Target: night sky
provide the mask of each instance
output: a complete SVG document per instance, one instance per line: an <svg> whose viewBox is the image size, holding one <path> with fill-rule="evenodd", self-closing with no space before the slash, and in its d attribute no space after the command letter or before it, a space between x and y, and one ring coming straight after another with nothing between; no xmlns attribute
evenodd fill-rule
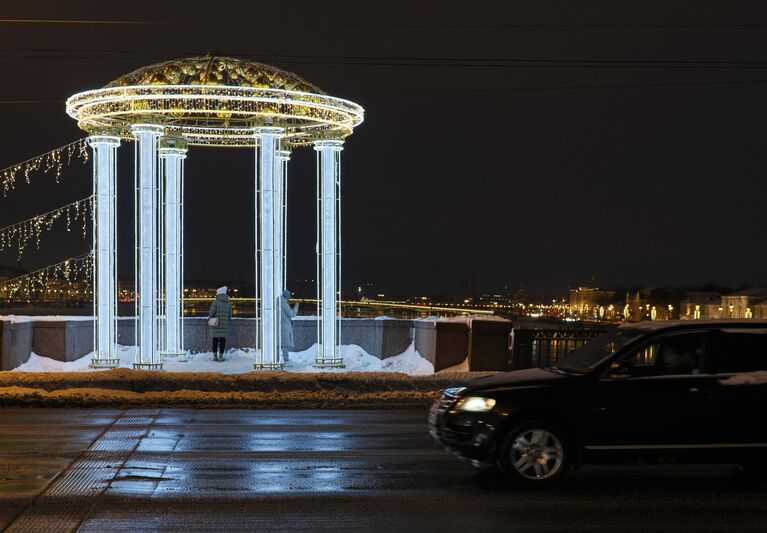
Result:
<svg viewBox="0 0 767 533"><path fill-rule="evenodd" d="M767 9L763 2L604 1L458 2L439 1L223 2L50 2L3 0L0 17L0 168L84 136L64 110L64 99L77 92L100 87L135 68L164 60L213 52L269 63L294 72L334 95L351 99L366 108L366 121L347 141L343 155L343 274L346 286L365 285L367 293L458 293L463 269L475 269L479 290L498 291L523 284L532 295L553 296L582 283L699 285L705 283L767 285L764 206L767 189ZM186 278L244 283L253 272L253 153L249 150L192 148L186 166ZM305 149L294 152L289 171L289 278L314 277L315 201L314 151ZM50 176L38 176L0 200L0 227L91 194L91 165L74 165L56 186ZM120 150L120 273L132 276L133 216L133 145L125 142ZM42 250L29 252L20 266L31 270L87 251L91 242L59 230L44 237ZM142 21L152 24L26 23L7 19ZM16 264L14 254L4 253L0 264Z"/></svg>

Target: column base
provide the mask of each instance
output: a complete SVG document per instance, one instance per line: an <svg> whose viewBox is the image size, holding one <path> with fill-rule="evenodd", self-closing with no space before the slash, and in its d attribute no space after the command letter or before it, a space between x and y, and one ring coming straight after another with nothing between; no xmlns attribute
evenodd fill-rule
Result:
<svg viewBox="0 0 767 533"><path fill-rule="evenodd" d="M267 371L272 370L270 371L279 370L284 370L284 363L254 363L254 370Z"/></svg>
<svg viewBox="0 0 767 533"><path fill-rule="evenodd" d="M345 364L343 358L316 358L315 361L314 368L318 368L322 369L327 368L345 368Z"/></svg>
<svg viewBox="0 0 767 533"><path fill-rule="evenodd" d="M92 358L89 367L95 369L110 369L119 367L120 362L119 358Z"/></svg>
<svg viewBox="0 0 767 533"><path fill-rule="evenodd" d="M186 352L182 352L178 351L180 352L160 352L161 357L175 358L179 357L177 358L183 359L187 355Z"/></svg>
<svg viewBox="0 0 767 533"><path fill-rule="evenodd" d="M163 370L163 363L133 363L133 369L140 370Z"/></svg>

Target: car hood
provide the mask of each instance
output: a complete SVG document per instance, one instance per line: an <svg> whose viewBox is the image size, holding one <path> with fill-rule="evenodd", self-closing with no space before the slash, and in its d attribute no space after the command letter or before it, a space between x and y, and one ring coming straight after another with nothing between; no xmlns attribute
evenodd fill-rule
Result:
<svg viewBox="0 0 767 533"><path fill-rule="evenodd" d="M490 389L498 387L521 386L519 387L538 386L544 386L565 379L573 379L574 376L563 374L553 371L549 371L537 368L533 368L502 373L470 380L455 384L459 387L466 387L467 391L471 391L481 389Z"/></svg>

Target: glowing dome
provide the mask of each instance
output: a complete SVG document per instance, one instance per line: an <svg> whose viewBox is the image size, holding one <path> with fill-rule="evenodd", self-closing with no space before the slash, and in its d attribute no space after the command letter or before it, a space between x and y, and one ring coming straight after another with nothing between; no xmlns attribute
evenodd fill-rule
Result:
<svg viewBox="0 0 767 533"><path fill-rule="evenodd" d="M140 68L121 77L108 84L106 88L147 85L213 85L235 87L252 87L270 89L275 89L320 94L326 94L322 90L293 73L265 64L235 58L215 56L207 56L168 61Z"/></svg>
<svg viewBox="0 0 767 533"><path fill-rule="evenodd" d="M254 146L254 128L271 126L285 128L284 141L292 145L302 145L325 139L344 139L364 120L364 109L350 101L330 96L316 86L294 74L265 64L230 57L208 56L168 61L138 69L119 78L102 88L77 94L67 99L67 113L78 121L79 126L90 133L108 133L127 139L133 139L130 129L133 124L150 123L161 125L169 132L183 136L193 145L232 146Z"/></svg>

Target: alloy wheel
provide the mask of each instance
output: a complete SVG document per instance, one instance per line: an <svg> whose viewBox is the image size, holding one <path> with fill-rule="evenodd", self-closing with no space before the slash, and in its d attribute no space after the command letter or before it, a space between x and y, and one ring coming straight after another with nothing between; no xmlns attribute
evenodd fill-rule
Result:
<svg viewBox="0 0 767 533"><path fill-rule="evenodd" d="M550 431L543 429L525 429L514 438L510 451L511 464L518 474L527 479L534 480L543 480L554 476L562 466L564 458L564 451L560 440Z"/></svg>

